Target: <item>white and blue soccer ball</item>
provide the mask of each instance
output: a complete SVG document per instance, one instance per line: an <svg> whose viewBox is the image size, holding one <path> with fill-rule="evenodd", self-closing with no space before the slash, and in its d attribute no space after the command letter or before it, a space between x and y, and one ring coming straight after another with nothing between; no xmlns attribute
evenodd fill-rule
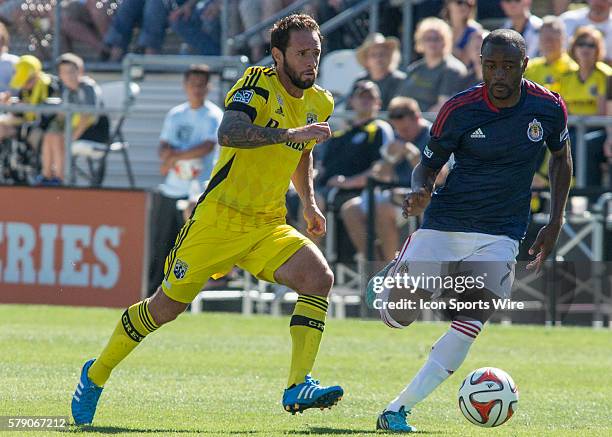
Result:
<svg viewBox="0 0 612 437"><path fill-rule="evenodd" d="M490 367L484 367L475 370L466 377L461 386L458 394L459 408L467 420L476 425L484 427L495 427L501 425L510 419L516 410L519 397L518 389L510 375L501 369Z"/></svg>

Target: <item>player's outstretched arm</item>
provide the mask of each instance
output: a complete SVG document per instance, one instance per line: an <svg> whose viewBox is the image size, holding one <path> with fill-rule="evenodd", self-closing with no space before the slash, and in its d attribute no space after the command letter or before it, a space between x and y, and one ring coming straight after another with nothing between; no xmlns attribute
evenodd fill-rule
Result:
<svg viewBox="0 0 612 437"><path fill-rule="evenodd" d="M566 142L565 146L559 151L552 152L549 162L549 173L551 197L551 210L549 223L540 230L535 241L529 250L529 254L532 255L537 252L535 259L527 265L527 269L535 269L539 272L543 263L552 251L557 241L563 222L563 216L566 204L571 181L572 169L572 160L570 150L569 142Z"/></svg>
<svg viewBox="0 0 612 437"><path fill-rule="evenodd" d="M318 143L328 139L331 133L328 123L316 123L297 128L289 129L280 129L269 127L262 127L253 124L247 114L239 111L228 110L224 114L221 124L218 130L218 138L220 146L239 148L254 148L274 144L289 142L302 142L314 140Z"/></svg>

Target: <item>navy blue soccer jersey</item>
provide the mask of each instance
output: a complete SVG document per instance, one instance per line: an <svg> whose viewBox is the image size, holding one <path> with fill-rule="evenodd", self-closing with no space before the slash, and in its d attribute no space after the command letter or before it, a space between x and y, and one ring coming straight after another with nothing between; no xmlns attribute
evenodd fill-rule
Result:
<svg viewBox="0 0 612 437"><path fill-rule="evenodd" d="M533 82L523 79L520 100L513 108L497 108L490 102L485 85L480 84L454 96L443 105L431 130L431 140L422 155L422 164L433 169L441 168L452 153L455 161L444 186L434 191L429 207L425 211L423 228L457 232L474 232L497 235L506 235L515 240L523 239L529 219L532 180L536 169L538 156L545 144L551 151L561 150L568 139L566 106L560 96Z"/></svg>

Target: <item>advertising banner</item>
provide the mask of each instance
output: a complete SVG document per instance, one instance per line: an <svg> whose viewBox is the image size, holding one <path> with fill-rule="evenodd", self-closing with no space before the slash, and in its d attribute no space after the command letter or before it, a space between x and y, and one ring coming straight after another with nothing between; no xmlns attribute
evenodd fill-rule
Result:
<svg viewBox="0 0 612 437"><path fill-rule="evenodd" d="M73 188L25 187L0 187L0 303L26 303L118 307L123 307L140 300L145 286L144 276L147 232L147 193L143 191L101 190Z"/></svg>

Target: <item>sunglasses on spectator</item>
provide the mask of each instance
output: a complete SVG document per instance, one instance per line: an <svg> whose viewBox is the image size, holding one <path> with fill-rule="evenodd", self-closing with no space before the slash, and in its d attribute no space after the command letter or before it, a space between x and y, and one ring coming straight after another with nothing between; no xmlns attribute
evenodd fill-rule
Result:
<svg viewBox="0 0 612 437"><path fill-rule="evenodd" d="M391 111L389 114L389 119L400 119L405 117L409 115L409 113L405 111Z"/></svg>
<svg viewBox="0 0 612 437"><path fill-rule="evenodd" d="M522 1L520 0L501 0L502 2L511 3L519 3Z"/></svg>
<svg viewBox="0 0 612 437"><path fill-rule="evenodd" d="M577 47L582 47L594 49L598 47L597 46L596 43L592 42L582 41L578 41L576 44Z"/></svg>
<svg viewBox="0 0 612 437"><path fill-rule="evenodd" d="M468 7L472 7L474 6L474 2L470 0L454 0L454 4L455 3L460 6L465 5L470 6Z"/></svg>
<svg viewBox="0 0 612 437"><path fill-rule="evenodd" d="M443 39L442 37L425 37L420 39L421 42L425 42L438 43L444 40Z"/></svg>

